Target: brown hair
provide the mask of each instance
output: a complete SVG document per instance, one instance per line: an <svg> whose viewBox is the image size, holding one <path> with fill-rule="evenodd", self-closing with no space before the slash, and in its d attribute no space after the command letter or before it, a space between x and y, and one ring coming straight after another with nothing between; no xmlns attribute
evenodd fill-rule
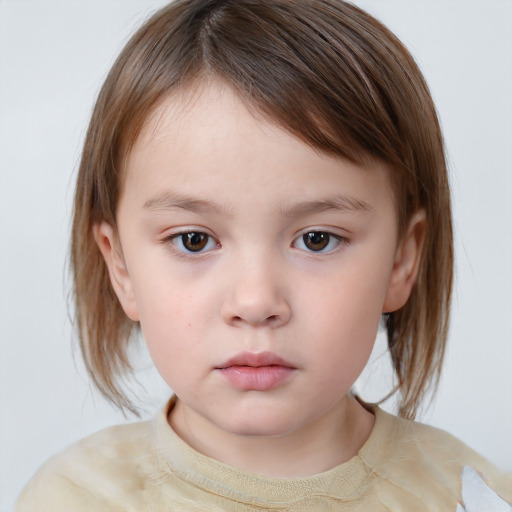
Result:
<svg viewBox="0 0 512 512"><path fill-rule="evenodd" d="M418 279L407 305L387 317L389 347L401 397L399 414L413 418L426 392L438 384L447 335L453 270L453 255L450 198L442 138L435 108L421 72L401 42L383 25L361 9L339 0L177 0L153 15L128 42L109 73L97 100L85 140L76 188L71 253L77 323L82 352L90 375L103 394L120 407L135 410L119 385L119 377L131 369L126 350L134 325L125 315L111 287L106 266L93 237L92 225L104 221L116 226L116 209L124 160L150 114L167 94L206 78L218 78L235 90L247 105L320 151L362 164L368 155L388 164L395 194L401 234L418 208L426 211L427 225Z"/></svg>

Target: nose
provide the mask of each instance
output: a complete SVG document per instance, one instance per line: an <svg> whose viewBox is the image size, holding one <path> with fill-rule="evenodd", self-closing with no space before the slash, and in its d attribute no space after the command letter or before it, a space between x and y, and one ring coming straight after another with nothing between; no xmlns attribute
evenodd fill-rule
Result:
<svg viewBox="0 0 512 512"><path fill-rule="evenodd" d="M225 291L221 314L224 321L229 325L236 327L242 327L246 326L275 328L283 326L291 319L291 309L286 297L286 289L282 270L278 269L276 262L253 254L234 263L229 274L229 281Z"/></svg>

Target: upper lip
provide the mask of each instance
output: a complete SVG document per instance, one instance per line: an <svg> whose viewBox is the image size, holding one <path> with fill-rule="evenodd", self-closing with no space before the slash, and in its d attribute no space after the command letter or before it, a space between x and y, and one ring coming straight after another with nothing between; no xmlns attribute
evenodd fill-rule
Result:
<svg viewBox="0 0 512 512"><path fill-rule="evenodd" d="M221 369L236 366L240 366L261 367L277 365L291 368L295 368L291 363L271 352L266 351L257 353L251 352L244 352L237 354L220 365L216 368Z"/></svg>

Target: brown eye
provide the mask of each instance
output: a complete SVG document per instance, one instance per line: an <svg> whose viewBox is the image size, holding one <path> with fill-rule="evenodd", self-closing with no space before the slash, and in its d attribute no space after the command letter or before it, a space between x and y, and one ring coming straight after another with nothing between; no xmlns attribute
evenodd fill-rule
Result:
<svg viewBox="0 0 512 512"><path fill-rule="evenodd" d="M346 238L326 231L319 231L310 231L305 233L297 238L294 243L293 246L304 251L325 254L331 253L348 242Z"/></svg>
<svg viewBox="0 0 512 512"><path fill-rule="evenodd" d="M325 232L315 231L304 234L302 238L305 245L309 250L314 251L321 251L325 249L329 245L330 239L330 234Z"/></svg>
<svg viewBox="0 0 512 512"><path fill-rule="evenodd" d="M208 246L211 239L207 234L200 232L189 232L177 235L176 245L184 252L199 252L203 250Z"/></svg>

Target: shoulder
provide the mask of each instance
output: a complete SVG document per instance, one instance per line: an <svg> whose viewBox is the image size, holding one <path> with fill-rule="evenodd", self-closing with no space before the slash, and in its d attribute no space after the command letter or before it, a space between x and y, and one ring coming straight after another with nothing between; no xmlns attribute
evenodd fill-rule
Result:
<svg viewBox="0 0 512 512"><path fill-rule="evenodd" d="M471 466L489 481L501 482L506 481L512 485L512 474L502 471L489 461L450 433L438 428L402 418L395 418L398 434L402 436L401 451L407 452L408 449L422 460L429 461L434 465L449 473L456 472L459 481L464 466ZM507 490L512 492L512 486Z"/></svg>
<svg viewBox="0 0 512 512"><path fill-rule="evenodd" d="M463 467L471 466L493 490L508 502L512 502L512 474L504 472L452 435L440 429L391 415L377 408L375 411L379 428L371 451L367 450L362 456L370 471L378 476L383 493L389 487L403 490L408 496L414 496L423 502L435 504L432 509L439 504L445 507L449 503L453 511L461 499Z"/></svg>
<svg viewBox="0 0 512 512"><path fill-rule="evenodd" d="M108 428L92 435L72 445L46 462L33 477L22 492L15 507L14 512L34 511L43 512L77 511L86 510L108 511L120 509L121 502L130 497L134 499L146 476L149 457L151 453L151 437L152 427L150 422L140 422Z"/></svg>

